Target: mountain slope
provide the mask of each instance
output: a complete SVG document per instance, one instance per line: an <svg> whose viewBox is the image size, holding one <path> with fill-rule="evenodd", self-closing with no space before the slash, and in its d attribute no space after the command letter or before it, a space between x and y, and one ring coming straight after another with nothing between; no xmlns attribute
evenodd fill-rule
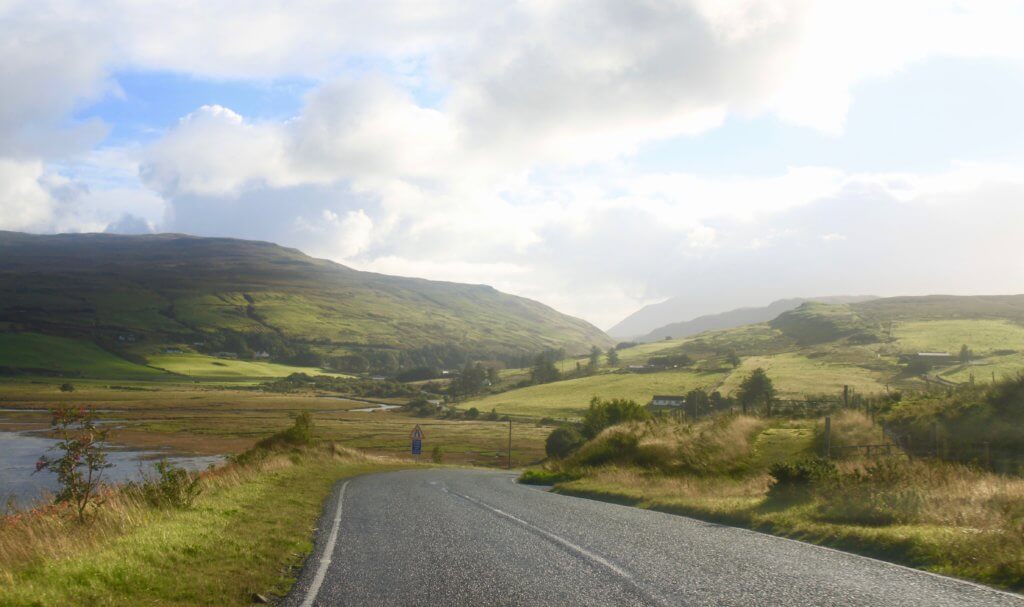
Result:
<svg viewBox="0 0 1024 607"><path fill-rule="evenodd" d="M190 343L225 334L247 335L311 347L330 355L371 350L410 350L446 346L474 356L507 356L527 354L545 348L560 348L579 353L593 345L608 346L611 340L597 328L534 301L501 293L488 286L451 283L362 272L270 243L168 234L140 236L93 234L42 236L0 231L0 328L85 338L100 343L137 340L149 344Z"/></svg>
<svg viewBox="0 0 1024 607"><path fill-rule="evenodd" d="M741 308L718 314L701 316L692 320L664 325L638 339L642 342L648 342L671 338L687 337L707 331L732 328L750 324L770 321L783 313L795 309L806 302L832 303L836 304L855 303L875 299L870 296L833 296L813 298L794 298L778 300L766 306ZM611 329L612 335L616 329Z"/></svg>

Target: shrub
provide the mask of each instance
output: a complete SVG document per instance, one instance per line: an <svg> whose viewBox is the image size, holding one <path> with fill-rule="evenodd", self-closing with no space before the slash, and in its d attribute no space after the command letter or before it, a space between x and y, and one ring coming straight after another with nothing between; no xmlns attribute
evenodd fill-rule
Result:
<svg viewBox="0 0 1024 607"><path fill-rule="evenodd" d="M264 449L268 450L285 446L298 447L311 445L313 441L314 424L311 414L307 412L301 412L296 417L293 425L285 430L276 433L271 436L261 440L256 445L256 449Z"/></svg>
<svg viewBox="0 0 1024 607"><path fill-rule="evenodd" d="M465 414L466 418L471 419L477 419L480 414L479 410L475 407L471 407L471 408L467 410Z"/></svg>
<svg viewBox="0 0 1024 607"><path fill-rule="evenodd" d="M598 437L582 446L577 452L575 458L575 463L587 466L598 466L611 463L626 465L636 463L639 455L639 436L625 429L616 428L604 432Z"/></svg>
<svg viewBox="0 0 1024 607"><path fill-rule="evenodd" d="M591 401L588 410L583 419L583 435L588 438L594 438L603 430L612 426L629 421L643 421L651 418L648 410L634 401L623 399L614 399L603 401L595 396Z"/></svg>
<svg viewBox="0 0 1024 607"><path fill-rule="evenodd" d="M60 387L60 391L63 392L67 393L74 392L75 390L75 386L71 383L63 383Z"/></svg>
<svg viewBox="0 0 1024 607"><path fill-rule="evenodd" d="M439 464L443 462L443 449L439 444L433 447L431 455L431 459L433 463Z"/></svg>
<svg viewBox="0 0 1024 607"><path fill-rule="evenodd" d="M53 447L61 453L55 458L40 457L36 464L36 472L47 470L56 474L60 488L55 501L71 503L79 521L84 523L89 509L99 507L103 501L100 495L104 470L112 466L107 461L105 443L107 431L97 428L94 409L82 407L60 407L54 411L52 423L60 441Z"/></svg>
<svg viewBox="0 0 1024 607"><path fill-rule="evenodd" d="M149 504L158 507L169 507L182 509L191 508L195 500L201 492L201 478L197 475L193 475L183 468L173 466L170 462L164 459L155 464L155 468L159 475L157 479L144 481L141 488L143 496Z"/></svg>
<svg viewBox="0 0 1024 607"><path fill-rule="evenodd" d="M776 462L769 467L769 474L773 481L768 493L769 497L780 498L786 498L807 495L812 488L833 479L837 473L835 466L831 461L823 458L809 458L796 462Z"/></svg>
<svg viewBox="0 0 1024 607"><path fill-rule="evenodd" d="M545 444L545 451L548 457L562 459L569 456L574 450L578 448L583 441L582 436L574 429L567 427L561 427L554 430L548 437Z"/></svg>

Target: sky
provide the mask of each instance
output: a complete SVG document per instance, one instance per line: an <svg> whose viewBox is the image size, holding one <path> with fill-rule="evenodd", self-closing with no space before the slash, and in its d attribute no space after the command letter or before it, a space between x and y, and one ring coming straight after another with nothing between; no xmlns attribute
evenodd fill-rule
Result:
<svg viewBox="0 0 1024 607"><path fill-rule="evenodd" d="M0 11L0 229L34 232L182 233L269 240L363 270L481 284L538 300L606 328L645 305L679 296L686 318L789 297L839 294L1024 293L1024 1L945 1L491 0L166 2L3 0Z"/></svg>

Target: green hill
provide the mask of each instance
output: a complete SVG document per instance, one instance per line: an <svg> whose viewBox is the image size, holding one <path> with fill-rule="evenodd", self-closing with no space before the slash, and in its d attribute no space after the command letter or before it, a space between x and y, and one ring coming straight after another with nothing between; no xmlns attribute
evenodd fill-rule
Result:
<svg viewBox="0 0 1024 607"><path fill-rule="evenodd" d="M683 394L696 387L732 394L749 372L762 367L772 379L781 398L797 398L825 394L838 394L845 385L862 395L902 389L923 390L941 383L945 388L955 383L989 382L1024 370L1024 295L963 297L941 296L887 298L848 304L806 303L767 322L707 332L687 338L658 341L621 350L618 367L603 366L596 375L493 394L466 404L487 412L493 407L501 414L564 417L580 416L592 396L627 398L647 403L654 394ZM658 371L629 369L656 357L672 357L684 354L694 361L691 366ZM965 344L972 354L966 362L959 360L959 350ZM920 352L949 353L936 359L917 357ZM526 378L526 371L507 370L507 377ZM735 369L728 361L729 352L741 358ZM576 360L563 361L562 371L574 369Z"/></svg>
<svg viewBox="0 0 1024 607"><path fill-rule="evenodd" d="M164 344L187 350L269 351L273 359L315 365L319 361L367 363L370 370L415 364L453 365L467 357L513 359L547 348L563 348L568 352L583 352L593 345L608 346L611 340L597 328L531 300L505 294L490 287L398 277L359 271L270 243L169 234L138 236L95 234L33 235L0 231L0 328L9 332L54 335L93 342L136 362L160 352Z"/></svg>

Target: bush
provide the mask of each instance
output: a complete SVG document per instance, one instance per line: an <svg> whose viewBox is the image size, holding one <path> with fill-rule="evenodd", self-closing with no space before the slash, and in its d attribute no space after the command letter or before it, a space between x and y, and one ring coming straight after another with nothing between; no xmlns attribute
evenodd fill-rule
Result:
<svg viewBox="0 0 1024 607"><path fill-rule="evenodd" d="M769 489L768 496L774 498L789 498L798 496L809 495L811 489L835 478L837 473L835 465L829 460L822 458L810 458L795 462L778 462L771 465L769 469L769 474L774 481Z"/></svg>
<svg viewBox="0 0 1024 607"><path fill-rule="evenodd" d="M545 451L548 457L562 459L569 456L574 450L578 448L583 441L582 436L574 429L567 427L556 428L548 437L545 446Z"/></svg>
<svg viewBox="0 0 1024 607"><path fill-rule="evenodd" d="M637 463L639 452L639 437L634 434L622 429L612 429L597 438L583 445L575 455L575 463L586 466L598 466L611 463L622 465L628 465Z"/></svg>
<svg viewBox="0 0 1024 607"><path fill-rule="evenodd" d="M75 390L75 386L71 383L63 383L60 387L60 391L63 392L67 393L74 392Z"/></svg>
<svg viewBox="0 0 1024 607"><path fill-rule="evenodd" d="M471 407L471 408L467 410L465 414L466 418L471 419L477 419L480 414L479 410L475 407Z"/></svg>
<svg viewBox="0 0 1024 607"><path fill-rule="evenodd" d="M443 462L443 450L441 446L437 445L433 447L431 455L431 459L433 463L439 464Z"/></svg>
<svg viewBox="0 0 1024 607"><path fill-rule="evenodd" d="M648 410L634 401L623 399L614 399L603 401L595 396L591 401L588 410L583 419L583 435L588 438L595 438L603 429L628 421L645 421L651 417Z"/></svg>
<svg viewBox="0 0 1024 607"><path fill-rule="evenodd" d="M293 426L287 429L277 433L260 441L256 444L256 448L261 449L272 449L284 446L296 447L312 445L313 441L314 424L311 414L307 412L301 412L296 417Z"/></svg>
<svg viewBox="0 0 1024 607"><path fill-rule="evenodd" d="M165 459L154 464L159 476L157 480L143 482L142 493L148 503L157 507L169 507L182 509L191 508L195 500L201 492L200 477L197 475L193 475L183 468L175 467Z"/></svg>

